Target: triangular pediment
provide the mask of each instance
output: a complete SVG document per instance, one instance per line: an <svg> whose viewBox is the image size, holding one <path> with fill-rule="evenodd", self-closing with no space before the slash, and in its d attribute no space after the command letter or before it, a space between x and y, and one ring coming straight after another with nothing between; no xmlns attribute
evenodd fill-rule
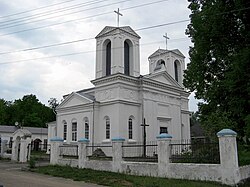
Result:
<svg viewBox="0 0 250 187"><path fill-rule="evenodd" d="M177 49L169 50L163 49L159 49L154 52L154 53L149 56L149 58L154 58L152 57L158 56L164 54L171 53L171 52L175 54L184 58L186 57Z"/></svg>
<svg viewBox="0 0 250 187"><path fill-rule="evenodd" d="M146 77L152 80L153 80L166 84L178 87L182 88L181 87L181 86L178 82L173 79L171 75L170 75L165 71L159 71L159 72L147 75Z"/></svg>
<svg viewBox="0 0 250 187"><path fill-rule="evenodd" d="M128 26L120 27L115 27L107 26L95 37L97 38L101 37L108 36L119 33L125 33L131 35L135 37L140 38L140 37L132 28Z"/></svg>
<svg viewBox="0 0 250 187"><path fill-rule="evenodd" d="M72 93L66 97L64 101L57 107L57 109L70 107L86 104L94 102L92 100L88 98L83 96L83 95L73 92L74 93Z"/></svg>

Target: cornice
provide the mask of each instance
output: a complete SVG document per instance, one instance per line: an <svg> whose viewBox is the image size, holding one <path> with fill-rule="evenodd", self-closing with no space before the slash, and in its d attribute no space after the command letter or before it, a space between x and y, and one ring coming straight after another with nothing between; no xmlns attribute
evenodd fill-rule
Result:
<svg viewBox="0 0 250 187"><path fill-rule="evenodd" d="M140 106L141 104L137 102L133 102L124 100L114 100L112 101L103 102L99 105L102 106L108 105L119 104L125 104L137 106Z"/></svg>
<svg viewBox="0 0 250 187"><path fill-rule="evenodd" d="M74 111L85 110L93 109L93 104L95 108L99 106L99 102L95 102L93 103L94 102L90 103L78 105L68 107L60 108L56 110L57 113L66 112Z"/></svg>
<svg viewBox="0 0 250 187"><path fill-rule="evenodd" d="M117 73L109 76L102 77L91 81L91 83L95 85L96 86L101 85L99 84L112 83L112 85L114 81L118 81L120 80L130 82L136 84L138 84L138 78L136 77L128 76L121 73Z"/></svg>

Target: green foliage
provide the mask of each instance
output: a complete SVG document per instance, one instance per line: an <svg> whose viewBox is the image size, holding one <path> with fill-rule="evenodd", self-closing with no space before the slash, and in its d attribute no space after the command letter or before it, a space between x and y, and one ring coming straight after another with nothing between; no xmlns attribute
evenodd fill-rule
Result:
<svg viewBox="0 0 250 187"><path fill-rule="evenodd" d="M34 169L36 166L36 157L31 157L29 161L28 160L28 165L30 169Z"/></svg>
<svg viewBox="0 0 250 187"><path fill-rule="evenodd" d="M246 165L250 165L250 147L249 145L239 144L238 145L238 155L239 165L241 166Z"/></svg>
<svg viewBox="0 0 250 187"><path fill-rule="evenodd" d="M187 187L185 186L193 187L202 186L207 187L224 186L226 185L221 185L217 183L209 182L193 181L183 180L171 179L151 177L127 175L125 174L116 173L104 171L99 171L88 169L80 169L74 168L67 166L46 166L42 167L38 167L37 172L58 177L69 178L78 181L83 181L91 183L94 183L107 186L118 187L129 187L127 186L134 187L165 187L169 186L174 187Z"/></svg>
<svg viewBox="0 0 250 187"><path fill-rule="evenodd" d="M249 136L250 122L249 118L250 110L249 106L250 102L250 68L249 64L250 54L250 22L248 21L250 17L249 5L246 0L224 1L213 1L189 0L190 3L189 7L191 11L191 22L188 26L186 33L191 39L194 44L190 49L189 54L191 59L184 76L184 85L191 91L195 91L197 99L202 99L204 103L200 104L199 111L202 125L206 127L206 131L210 134L214 134L223 128L230 127L237 131L240 137Z"/></svg>
<svg viewBox="0 0 250 187"><path fill-rule="evenodd" d="M4 99L0 99L0 125L14 125L17 121L20 125L25 126L42 127L46 127L46 123L55 120L55 114L54 114L52 109L46 106L40 102L39 101L36 96L31 94L32 95L24 95L22 99L18 99L13 102L11 101L5 101Z"/></svg>

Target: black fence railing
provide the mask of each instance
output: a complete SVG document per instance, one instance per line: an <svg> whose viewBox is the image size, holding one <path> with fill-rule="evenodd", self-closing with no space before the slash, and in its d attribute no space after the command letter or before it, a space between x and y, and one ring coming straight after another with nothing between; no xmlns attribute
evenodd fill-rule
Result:
<svg viewBox="0 0 250 187"><path fill-rule="evenodd" d="M9 144L5 144L5 148L3 149L5 149L4 152L8 154L12 154L12 143L7 143Z"/></svg>
<svg viewBox="0 0 250 187"><path fill-rule="evenodd" d="M75 159L73 158L77 159L78 157L78 145L64 144L66 145L63 145L59 146L59 155L63 157L64 158L71 158Z"/></svg>
<svg viewBox="0 0 250 187"><path fill-rule="evenodd" d="M112 160L112 144L110 143L100 143L98 144L91 144L87 145L87 156L89 159L102 160Z"/></svg>
<svg viewBox="0 0 250 187"><path fill-rule="evenodd" d="M39 151L46 152L48 149L50 152L50 144L40 144L36 143L38 144L30 143L32 144L29 144L31 151Z"/></svg>
<svg viewBox="0 0 250 187"><path fill-rule="evenodd" d="M218 164L220 163L219 148L219 144L218 142L202 141L197 141L183 140L181 141L171 141L170 146L170 161L173 163L207 163Z"/></svg>
<svg viewBox="0 0 250 187"><path fill-rule="evenodd" d="M122 147L123 151L123 159L126 161L146 162L156 162L158 161L157 148L157 142L155 141L149 141L151 142L146 142L146 145L143 144L143 142L139 142L131 143L130 142L124 143Z"/></svg>

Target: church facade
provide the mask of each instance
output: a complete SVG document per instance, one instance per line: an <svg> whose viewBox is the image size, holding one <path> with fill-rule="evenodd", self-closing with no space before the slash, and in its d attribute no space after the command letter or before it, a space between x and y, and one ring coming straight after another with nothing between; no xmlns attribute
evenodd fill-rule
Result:
<svg viewBox="0 0 250 187"><path fill-rule="evenodd" d="M74 92L65 96L63 102L56 108L57 116L56 123L49 123L49 138L55 136L63 138L66 143L76 142L82 138L88 139L93 143L101 143L110 142L112 138L120 137L125 139L128 142L139 142L143 141L143 129L142 124L147 124L146 131L147 135L146 140L149 141L155 140L157 135L161 133L168 133L172 135L174 140L190 139L190 130L188 104L188 99L189 93L185 91L182 83L183 79L183 71L185 67L185 58L179 50L167 50L159 49L149 56L149 74L142 76L140 73L140 54L139 45L140 36L128 26L122 27L114 27L106 26L96 37L96 65L95 78L91 82L95 87Z"/></svg>

